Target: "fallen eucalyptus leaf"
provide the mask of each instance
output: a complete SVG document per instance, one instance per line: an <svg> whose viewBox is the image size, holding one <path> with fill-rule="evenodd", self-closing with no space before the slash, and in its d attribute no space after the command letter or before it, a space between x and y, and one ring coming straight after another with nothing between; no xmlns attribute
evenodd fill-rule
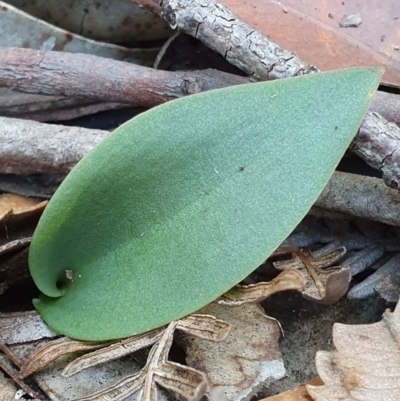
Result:
<svg viewBox="0 0 400 401"><path fill-rule="evenodd" d="M88 2L64 0L7 0L8 3L36 17L74 33L97 40L120 43L125 43L133 41L148 41L168 38L171 34L171 30L166 22L154 13L130 0L98 0L94 2Z"/></svg>
<svg viewBox="0 0 400 401"><path fill-rule="evenodd" d="M278 261L273 263L274 267L280 270L295 269L299 271L303 276L306 282L305 288L301 291L304 298L326 304L331 304L337 302L342 296L346 294L351 278L349 269L341 266L336 266L332 267L332 265L342 258L346 252L345 247L340 247L316 258L309 250L304 251L298 250L292 254L292 258L289 260Z"/></svg>
<svg viewBox="0 0 400 401"><path fill-rule="evenodd" d="M381 75L381 70L366 68L319 74L278 81L237 86L196 95L170 102L141 114L118 129L78 163L49 202L36 230L30 250L29 260L32 277L43 294L34 304L47 323L56 330L70 337L92 341L126 337L148 331L194 312L226 292L261 264L284 239L306 213L328 180L360 124ZM75 280L65 280L65 270L72 270Z"/></svg>
<svg viewBox="0 0 400 401"><path fill-rule="evenodd" d="M398 305L392 314L388 309L383 316L383 320L377 323L366 325L347 325L335 323L333 330L333 341L337 351L329 352L318 351L316 358L316 365L318 373L325 384L321 386L306 385L307 390L315 401L338 401L342 400L351 401L395 401L400 399L400 388L398 384L400 375L400 349L399 345L400 319L400 306Z"/></svg>
<svg viewBox="0 0 400 401"><path fill-rule="evenodd" d="M69 32L49 24L42 20L33 17L0 0L0 47L19 47L32 49L63 51L74 53L86 53L120 60L125 59L139 65L152 66L159 49L132 49L107 43L97 42Z"/></svg>

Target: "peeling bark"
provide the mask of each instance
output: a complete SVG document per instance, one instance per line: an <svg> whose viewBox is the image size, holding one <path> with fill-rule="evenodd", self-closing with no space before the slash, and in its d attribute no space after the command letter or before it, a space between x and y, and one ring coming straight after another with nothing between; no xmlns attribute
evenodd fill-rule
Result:
<svg viewBox="0 0 400 401"><path fill-rule="evenodd" d="M400 215L399 211L400 201L400 194L397 190L387 187L381 179L340 172L335 172L314 205L325 209L350 215L365 218L386 224L400 226Z"/></svg>

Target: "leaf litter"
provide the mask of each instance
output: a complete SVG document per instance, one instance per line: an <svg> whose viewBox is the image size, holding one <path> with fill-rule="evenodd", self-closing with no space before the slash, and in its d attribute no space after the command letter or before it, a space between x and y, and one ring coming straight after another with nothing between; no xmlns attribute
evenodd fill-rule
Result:
<svg viewBox="0 0 400 401"><path fill-rule="evenodd" d="M373 324L365 325L348 325L335 323L333 329L333 340L336 350L331 352L319 351L316 356L316 368L324 384L323 386L307 386L308 391L315 401L323 401L327 400L334 401L344 400L351 401L395 401L400 399L400 388L399 384L400 370L400 308L398 304L394 311L386 310L381 321Z"/></svg>

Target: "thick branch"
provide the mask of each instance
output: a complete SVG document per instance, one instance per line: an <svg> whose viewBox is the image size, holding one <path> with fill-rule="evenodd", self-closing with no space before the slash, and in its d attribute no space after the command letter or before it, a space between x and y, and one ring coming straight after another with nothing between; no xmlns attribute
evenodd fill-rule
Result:
<svg viewBox="0 0 400 401"><path fill-rule="evenodd" d="M209 90L250 82L245 78L214 70L183 72L179 71L173 72L157 70L128 63L84 54L77 54L58 52L44 52L28 49L8 48L0 50L0 87L6 87L17 91L45 95L56 95L75 98L85 98L95 101L114 102L147 107L152 107L176 98Z"/></svg>
<svg viewBox="0 0 400 401"><path fill-rule="evenodd" d="M315 205L331 211L338 212L353 216L361 217L392 225L400 226L400 215L399 211L400 201L400 194L397 190L387 187L381 179L340 172L335 172L318 199Z"/></svg>
<svg viewBox="0 0 400 401"><path fill-rule="evenodd" d="M296 54L287 52L269 38L258 32L235 16L229 9L213 0L155 0L161 7L161 15L173 28L195 37L209 47L221 54L231 63L244 71L256 80L274 79L292 77L298 75L319 72L317 68L303 63ZM376 165L376 158L389 158L400 146L397 140L389 142L383 147L381 143L376 143L376 136L370 136L371 145L370 146L371 152L358 153L371 167ZM382 130L383 124L375 125L375 118L368 113L363 125L364 129L370 132L378 132ZM393 184L400 182L399 170L392 164L387 164L386 168L390 170L385 173L391 177L384 182ZM365 141L357 135L354 140L354 146L361 148ZM381 101L382 96L378 96L375 106ZM380 150L378 155L374 155L375 148ZM389 138L391 133L385 133Z"/></svg>
<svg viewBox="0 0 400 401"><path fill-rule="evenodd" d="M81 158L111 133L106 131L47 124L26 120L0 117L0 172L8 174L35 174L40 173L66 175Z"/></svg>

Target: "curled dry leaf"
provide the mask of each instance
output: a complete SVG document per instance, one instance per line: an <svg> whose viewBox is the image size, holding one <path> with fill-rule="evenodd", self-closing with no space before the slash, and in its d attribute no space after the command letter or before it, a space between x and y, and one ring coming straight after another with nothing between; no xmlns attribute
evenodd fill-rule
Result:
<svg viewBox="0 0 400 401"><path fill-rule="evenodd" d="M0 223L12 223L25 218L36 214L39 215L44 209L48 202L30 198L24 197L19 195L7 193L0 195Z"/></svg>
<svg viewBox="0 0 400 401"><path fill-rule="evenodd" d="M303 276L307 283L303 291L301 291L304 298L326 304L332 304L339 300L347 291L351 278L349 269L338 266L330 267L342 258L346 252L345 247L340 247L316 258L313 255L309 250L293 252L291 260L278 261L273 263L276 268L280 270L294 269L299 271Z"/></svg>
<svg viewBox="0 0 400 401"><path fill-rule="evenodd" d="M234 287L223 295L221 298L216 301L219 305L234 306L240 306L246 303L258 303L276 293L288 290L303 290L307 282L303 275L298 270L287 270L280 273L276 278L269 282L262 282L245 286L239 285Z"/></svg>
<svg viewBox="0 0 400 401"><path fill-rule="evenodd" d="M384 313L383 318L380 322L367 325L353 325L335 324L333 328L333 341L337 351L330 352L318 352L316 358L317 371L324 383L324 386L307 386L308 391L315 401L337 401L341 400L352 401L368 401L375 400L396 401L400 399L400 388L398 384L400 375L400 345L399 341L400 325L400 306L398 305L393 313L388 310Z"/></svg>
<svg viewBox="0 0 400 401"><path fill-rule="evenodd" d="M29 357L24 363L20 370L19 377L22 379L43 368L60 356L81 351L89 351L104 347L105 343L95 343L76 341L63 337L50 342L40 348Z"/></svg>
<svg viewBox="0 0 400 401"><path fill-rule="evenodd" d="M208 387L204 374L194 369L168 361L168 357L175 330L179 330L207 340L216 341L223 341L229 330L229 324L211 316L203 315L191 315L183 319L172 323L167 328L163 328L117 342L109 346L105 343L97 344L75 341L65 338L49 342L36 350L26 359L20 372L20 376L24 377L40 369L45 368L43 372L35 373L34 376L45 391L49 391L49 368L55 365L60 374L60 360L63 367L62 376L66 379L64 385L70 382L68 378L73 375L80 376L79 384L87 371L96 372L100 365L104 366L115 362L115 360L144 348L152 346L145 368L136 373L125 373L123 378L94 391L80 390L82 394L79 399L81 401L109 399L114 401L128 399L138 392L137 399L149 401L157 400L157 395L161 394L157 386L164 388L188 400L194 401L200 399ZM65 367L65 356L54 362L53 361L63 355L100 347L100 349L77 358Z"/></svg>
<svg viewBox="0 0 400 401"><path fill-rule="evenodd" d="M157 330L123 340L103 348L97 351L91 352L82 356L77 358L66 367L63 372L63 376L68 377L73 375L85 369L107 362L117 359L129 354L150 346L160 340L163 330Z"/></svg>

